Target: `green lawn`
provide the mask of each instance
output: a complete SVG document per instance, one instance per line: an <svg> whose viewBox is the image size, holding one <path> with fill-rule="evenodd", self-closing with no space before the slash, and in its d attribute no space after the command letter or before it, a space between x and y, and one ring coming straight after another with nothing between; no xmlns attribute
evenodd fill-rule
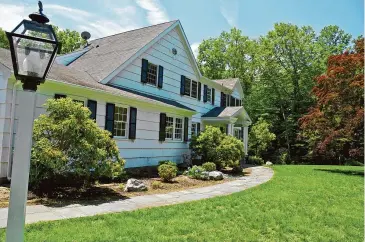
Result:
<svg viewBox="0 0 365 242"><path fill-rule="evenodd" d="M26 241L353 241L364 241L364 194L363 167L313 166L274 166L275 174L272 180L260 186L228 196L171 206L146 209L136 211L51 222L44 222L26 226ZM0 239L5 239L5 230L0 230Z"/></svg>

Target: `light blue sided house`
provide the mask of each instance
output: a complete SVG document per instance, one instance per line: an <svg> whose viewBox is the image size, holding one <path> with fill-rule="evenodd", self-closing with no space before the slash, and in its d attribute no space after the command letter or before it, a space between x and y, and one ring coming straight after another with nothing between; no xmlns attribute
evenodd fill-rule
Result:
<svg viewBox="0 0 365 242"><path fill-rule="evenodd" d="M43 105L47 99L67 97L83 102L92 111L92 116L100 127L111 131L118 145L121 155L126 161L126 167L156 166L160 160L172 160L179 163L190 153L188 144L192 134L197 134L207 125L218 126L224 131L243 140L245 150L247 150L248 126L252 123L243 106L243 91L240 82L237 78L221 80L210 80L201 74L181 25L179 21L171 21L102 38L91 41L87 47L69 54L57 57L45 84L38 87L35 118L45 112ZM9 51L0 48L0 178L10 178L15 135L17 131L17 100L23 92L20 83L16 81L12 73L12 65Z"/></svg>

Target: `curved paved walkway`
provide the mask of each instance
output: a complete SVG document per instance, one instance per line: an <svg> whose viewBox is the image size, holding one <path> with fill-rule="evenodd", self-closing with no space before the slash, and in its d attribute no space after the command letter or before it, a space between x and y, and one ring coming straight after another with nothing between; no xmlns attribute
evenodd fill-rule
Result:
<svg viewBox="0 0 365 242"><path fill-rule="evenodd" d="M250 176L241 177L236 180L212 186L191 189L163 194L159 194L139 196L128 199L95 205L90 205L84 206L79 204L75 204L62 207L52 207L41 205L27 206L26 213L26 223L32 223L42 221L58 220L78 217L91 216L100 214L135 210L140 208L162 206L209 198L217 196L226 195L256 186L266 182L272 178L273 174L273 170L272 169L260 166L261 167L252 167L252 172ZM0 228L6 227L8 209L3 207L0 211Z"/></svg>

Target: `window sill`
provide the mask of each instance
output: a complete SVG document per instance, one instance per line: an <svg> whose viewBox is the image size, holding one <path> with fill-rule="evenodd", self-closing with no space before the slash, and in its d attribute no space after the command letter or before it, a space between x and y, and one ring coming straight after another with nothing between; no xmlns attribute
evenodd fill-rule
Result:
<svg viewBox="0 0 365 242"><path fill-rule="evenodd" d="M126 136L125 137L121 136L114 136L113 139L120 140L125 140L129 138Z"/></svg>

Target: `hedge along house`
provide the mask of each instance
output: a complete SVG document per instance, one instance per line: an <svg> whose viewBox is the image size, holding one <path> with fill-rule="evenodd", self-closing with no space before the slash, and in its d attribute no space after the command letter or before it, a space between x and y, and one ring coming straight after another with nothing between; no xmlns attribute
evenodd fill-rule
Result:
<svg viewBox="0 0 365 242"><path fill-rule="evenodd" d="M160 160L171 160L178 163L183 161L184 155L189 154L189 140L193 134L197 134L207 125L219 126L222 131L242 139L247 151L247 132L251 121L242 104L243 92L239 79L211 80L201 75L181 25L179 21L172 21L93 40L85 48L62 56L58 56L48 76L45 84L38 86L35 118L45 112L44 104L47 99L69 97L84 104L91 110L91 118L95 119L99 127L110 131L117 143L121 155L126 161L126 168L157 165ZM10 178L15 136L17 131L18 113L18 99L23 93L20 83L16 81L12 73L12 65L9 51L0 48L0 178Z"/></svg>

